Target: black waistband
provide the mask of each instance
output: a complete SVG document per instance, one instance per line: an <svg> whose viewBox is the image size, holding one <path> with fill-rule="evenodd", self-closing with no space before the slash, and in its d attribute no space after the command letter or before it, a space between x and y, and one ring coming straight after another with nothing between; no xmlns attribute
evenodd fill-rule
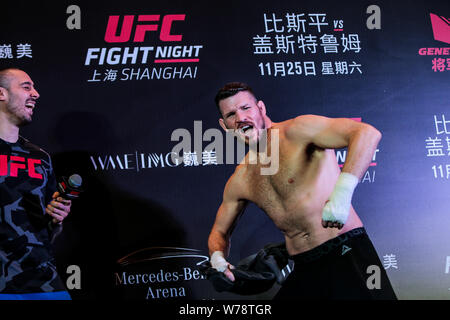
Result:
<svg viewBox="0 0 450 320"><path fill-rule="evenodd" d="M349 239L366 234L365 228L361 227L360 228L356 228L327 241L317 247L310 250L290 257L292 259L297 263L305 263L314 261L330 253L335 249L346 243Z"/></svg>

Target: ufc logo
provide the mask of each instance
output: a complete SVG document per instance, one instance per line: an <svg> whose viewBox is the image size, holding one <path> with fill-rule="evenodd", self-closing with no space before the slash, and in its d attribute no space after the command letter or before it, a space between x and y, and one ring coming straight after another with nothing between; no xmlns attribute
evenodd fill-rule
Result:
<svg viewBox="0 0 450 320"><path fill-rule="evenodd" d="M127 42L130 40L134 22L135 15L125 15L123 18L122 24L119 35L117 35L119 20L120 16L115 15L109 17L104 40L109 43L122 43ZM136 27L133 42L143 42L147 32L154 32L158 31L160 15L137 15L137 22L152 22L154 23L137 24ZM182 35L174 35L170 34L173 22L176 21L185 21L185 14L174 14L172 15L165 15L162 20L161 27L159 34L159 39L166 42L171 41L182 41Z"/></svg>
<svg viewBox="0 0 450 320"><path fill-rule="evenodd" d="M32 178L43 179L43 175L36 172L35 165L41 164L41 159L26 159L22 157L16 156L10 156L9 171L9 176L14 177L18 177L18 169L24 170L28 169L28 175ZM0 176L8 176L8 155L0 155Z"/></svg>

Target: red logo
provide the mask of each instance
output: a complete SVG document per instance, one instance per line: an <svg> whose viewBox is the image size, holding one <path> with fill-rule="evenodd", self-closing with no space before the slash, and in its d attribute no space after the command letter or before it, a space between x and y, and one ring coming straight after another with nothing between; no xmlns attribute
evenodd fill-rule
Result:
<svg viewBox="0 0 450 320"><path fill-rule="evenodd" d="M43 179L43 175L36 172L35 165L41 164L41 159L26 159L22 157L16 156L10 156L9 171L9 176L14 177L18 177L18 169L26 170L28 167L28 175L32 178ZM8 176L8 155L0 155L0 176Z"/></svg>
<svg viewBox="0 0 450 320"><path fill-rule="evenodd" d="M128 42L130 39L134 23L135 15L125 15L123 18L122 24L119 35L117 35L120 15L109 16L109 17L104 40L109 43L121 43ZM137 24L136 27L133 42L143 42L147 32L154 32L158 31L160 15L137 15L137 22L153 22L155 23ZM162 20L159 36L159 40L167 42L174 41L182 41L182 35L172 35L171 32L172 25L174 21L185 21L185 14L172 14L168 15L165 15Z"/></svg>
<svg viewBox="0 0 450 320"><path fill-rule="evenodd" d="M435 14L430 13L431 22L433 31L434 39L438 41L444 42L450 44L450 23L449 19L442 16L439 16Z"/></svg>

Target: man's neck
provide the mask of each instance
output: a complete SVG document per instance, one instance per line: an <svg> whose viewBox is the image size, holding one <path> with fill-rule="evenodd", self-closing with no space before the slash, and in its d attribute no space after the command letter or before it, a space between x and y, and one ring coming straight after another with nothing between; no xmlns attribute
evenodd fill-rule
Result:
<svg viewBox="0 0 450 320"><path fill-rule="evenodd" d="M267 116L264 117L265 129L268 129L272 127L274 123L272 123L271 119Z"/></svg>
<svg viewBox="0 0 450 320"><path fill-rule="evenodd" d="M8 120L6 115L4 113L0 113L0 138L5 141L12 143L14 143L18 141L19 135L19 128L18 126L13 124Z"/></svg>

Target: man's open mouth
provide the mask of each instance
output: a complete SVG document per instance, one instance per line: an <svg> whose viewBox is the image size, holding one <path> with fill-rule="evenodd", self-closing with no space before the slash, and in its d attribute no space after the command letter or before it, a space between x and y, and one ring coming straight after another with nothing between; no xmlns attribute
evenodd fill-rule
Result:
<svg viewBox="0 0 450 320"><path fill-rule="evenodd" d="M35 106L35 102L33 101L30 101L26 102L25 106L29 108L34 108Z"/></svg>
<svg viewBox="0 0 450 320"><path fill-rule="evenodd" d="M249 124L245 124L245 125L240 126L238 130L239 130L239 132L245 135L247 134L254 128L253 125Z"/></svg>

